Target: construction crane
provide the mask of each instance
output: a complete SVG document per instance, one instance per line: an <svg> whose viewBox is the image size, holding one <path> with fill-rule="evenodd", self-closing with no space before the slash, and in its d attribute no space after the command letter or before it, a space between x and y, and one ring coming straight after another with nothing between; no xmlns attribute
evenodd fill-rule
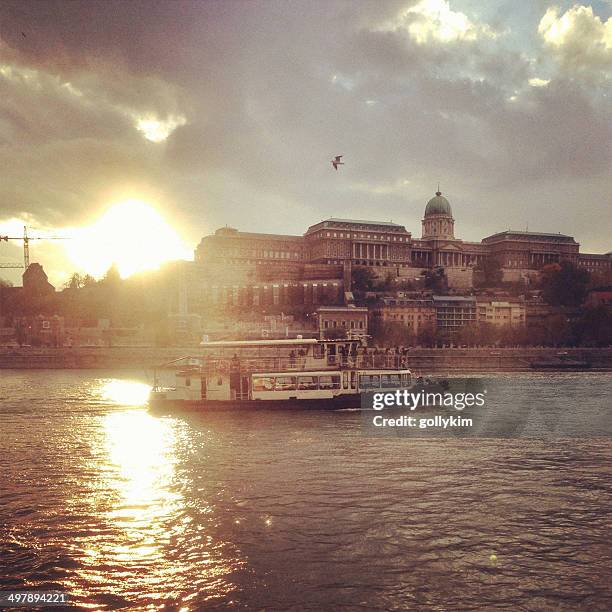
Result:
<svg viewBox="0 0 612 612"><path fill-rule="evenodd" d="M44 237L40 236L36 237L28 236L27 230L27 226L23 227L24 232L22 237L10 236L6 235L4 236L0 235L0 242L4 241L7 242L10 240L23 240L23 255L24 259L23 264L17 263L0 263L0 268L11 269L24 268L26 271L30 264L29 249L29 244L30 240L62 240L66 238L53 236L54 237Z"/></svg>

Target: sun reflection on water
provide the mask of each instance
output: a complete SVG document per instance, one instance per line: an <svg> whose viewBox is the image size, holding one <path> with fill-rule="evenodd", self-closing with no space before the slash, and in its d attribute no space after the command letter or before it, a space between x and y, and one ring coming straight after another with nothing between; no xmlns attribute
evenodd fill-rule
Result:
<svg viewBox="0 0 612 612"><path fill-rule="evenodd" d="M157 606L153 602L167 599L181 602L185 610L190 609L194 598L203 596L214 599L231 592L235 587L228 579L231 572L244 563L232 553L228 554L228 544L211 531L211 507L205 498L192 498L189 494L189 481L185 481L180 466L184 460L180 450L188 437L185 424L174 419L154 417L144 408L150 387L142 383L107 378L99 384L97 395L106 402L131 408L110 411L100 417L98 435L92 441L94 462L92 466L100 475L89 502L93 512L104 519L106 526L98 535L92 535L79 545L84 566L79 572L81 578L67 585L87 608L92 593L111 590L127 602L137 601L142 610ZM178 554L177 547L189 553ZM83 584L90 585L87 593L83 588Z"/></svg>
<svg viewBox="0 0 612 612"><path fill-rule="evenodd" d="M142 406L147 403L148 398L151 387L147 384L135 381L115 379L111 379L103 382L100 389L100 395L103 400L121 405Z"/></svg>
<svg viewBox="0 0 612 612"><path fill-rule="evenodd" d="M147 524L150 519L155 517L159 518L171 510L172 503L180 496L168 489L174 473L175 458L172 453L175 433L165 421L153 417L143 410L134 411L107 414L105 421L105 429L110 462L117 470L114 484L121 497L121 505L112 513L118 524L129 526Z"/></svg>

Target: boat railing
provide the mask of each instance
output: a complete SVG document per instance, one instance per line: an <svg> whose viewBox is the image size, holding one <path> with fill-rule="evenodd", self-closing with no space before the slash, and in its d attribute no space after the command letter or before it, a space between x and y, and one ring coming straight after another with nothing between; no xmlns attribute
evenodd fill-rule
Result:
<svg viewBox="0 0 612 612"><path fill-rule="evenodd" d="M257 372L280 372L303 371L317 369L325 369L334 370L355 368L356 369L407 369L407 361L405 356L397 354L371 353L370 354L348 355L329 355L319 360L300 356L294 357L220 358L202 358L201 372L209 373L238 372L242 373Z"/></svg>

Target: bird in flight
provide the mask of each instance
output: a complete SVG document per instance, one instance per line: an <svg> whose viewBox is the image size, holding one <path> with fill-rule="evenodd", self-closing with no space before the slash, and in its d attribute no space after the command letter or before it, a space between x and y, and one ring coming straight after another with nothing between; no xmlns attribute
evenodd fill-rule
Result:
<svg viewBox="0 0 612 612"><path fill-rule="evenodd" d="M344 156L342 155L337 155L333 160L332 158L331 163L336 171L337 170L339 165L344 165L344 162L341 161L341 158Z"/></svg>

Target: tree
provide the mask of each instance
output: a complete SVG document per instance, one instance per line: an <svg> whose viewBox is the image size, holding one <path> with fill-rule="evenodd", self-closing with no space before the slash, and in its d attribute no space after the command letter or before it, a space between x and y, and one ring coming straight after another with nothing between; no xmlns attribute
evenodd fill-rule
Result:
<svg viewBox="0 0 612 612"><path fill-rule="evenodd" d="M503 277L503 272L500 260L494 256L486 256L475 268L476 275L475 284L479 287L498 287L501 285Z"/></svg>
<svg viewBox="0 0 612 612"><path fill-rule="evenodd" d="M352 269L351 283L353 291L362 292L373 291L376 283L376 275L370 267L364 266L357 266Z"/></svg>
<svg viewBox="0 0 612 612"><path fill-rule="evenodd" d="M433 347L436 343L436 331L432 323L428 323L421 327L417 335L417 341L419 345L427 347Z"/></svg>
<svg viewBox="0 0 612 612"><path fill-rule="evenodd" d="M402 323L398 321L383 321L378 317L374 317L370 325L370 333L375 343L379 346L391 347L392 346L403 346L413 344L413 336L411 331Z"/></svg>
<svg viewBox="0 0 612 612"><path fill-rule="evenodd" d="M80 288L83 286L83 282L82 278L80 274L75 272L71 276L68 281L64 284L64 288L70 290L75 290Z"/></svg>
<svg viewBox="0 0 612 612"><path fill-rule="evenodd" d="M480 329L477 323L470 325L466 325L460 328L457 332L455 339L456 343L460 345L464 345L472 346L476 345L480 343L481 336Z"/></svg>
<svg viewBox="0 0 612 612"><path fill-rule="evenodd" d="M121 277L117 265L113 263L106 273L102 281L104 284L111 285L118 285L121 281Z"/></svg>
<svg viewBox="0 0 612 612"><path fill-rule="evenodd" d="M380 291L391 290L397 287L395 282L396 276L391 272L387 272L383 280L379 281L376 285L376 289Z"/></svg>
<svg viewBox="0 0 612 612"><path fill-rule="evenodd" d="M574 265L571 261L565 260L557 264L550 264L542 268L541 285L544 299L550 304L556 306L579 306L583 302L586 295L590 277L587 271Z"/></svg>
<svg viewBox="0 0 612 612"><path fill-rule="evenodd" d="M604 347L612 345L612 311L609 306L602 304L597 305L597 306L586 308L582 316L576 323L574 327L574 333L577 341L580 345L587 346L597 346Z"/></svg>
<svg viewBox="0 0 612 612"><path fill-rule="evenodd" d="M531 338L525 325L513 325L511 326L506 326L501 329L501 336L500 340L502 345L509 346L525 346L530 344Z"/></svg>
<svg viewBox="0 0 612 612"><path fill-rule="evenodd" d="M428 270L421 273L424 278L425 287L431 290L436 294L445 294L448 290L448 281L443 267L439 267L432 270Z"/></svg>
<svg viewBox="0 0 612 612"><path fill-rule="evenodd" d="M546 343L553 346L563 346L567 344L570 338L570 326L567 317L561 314L555 314L547 317L544 322L544 326L546 331Z"/></svg>

